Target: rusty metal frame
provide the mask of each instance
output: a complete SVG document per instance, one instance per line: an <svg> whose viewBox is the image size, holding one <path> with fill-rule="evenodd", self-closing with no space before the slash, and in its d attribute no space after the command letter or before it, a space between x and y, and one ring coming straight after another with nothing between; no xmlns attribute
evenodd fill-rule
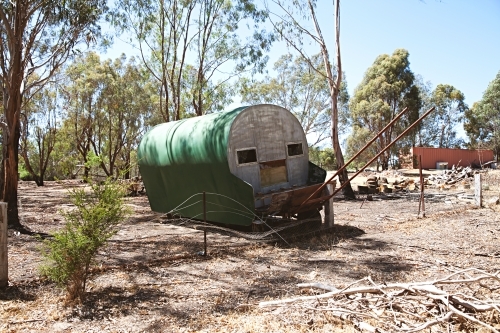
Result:
<svg viewBox="0 0 500 333"><path fill-rule="evenodd" d="M356 158L363 152L391 126L405 113L407 112L408 108L407 106L381 130L371 140L367 142L363 148L362 148L342 166L337 170L331 178L324 182L324 184L320 187L303 202L297 209L298 211L310 200L329 183L339 174ZM349 179L346 183L350 181Z"/></svg>
<svg viewBox="0 0 500 333"><path fill-rule="evenodd" d="M419 123L428 115L433 111L434 111L435 107L433 107L430 109L418 119L404 131L397 137L387 146L368 162L357 172L336 190L326 198L325 198L324 202L330 199L346 186L348 183L362 172L364 171L364 169L374 162L377 158L387 150L395 143L405 135Z"/></svg>

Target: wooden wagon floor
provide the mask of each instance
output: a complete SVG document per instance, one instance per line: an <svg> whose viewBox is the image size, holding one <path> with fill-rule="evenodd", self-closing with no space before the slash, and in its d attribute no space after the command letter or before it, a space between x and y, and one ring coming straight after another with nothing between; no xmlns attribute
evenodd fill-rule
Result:
<svg viewBox="0 0 500 333"><path fill-rule="evenodd" d="M159 223L159 215L150 211L146 196L126 199L134 211L132 218L124 224L105 250L99 254L100 265L89 283L87 301L71 310L62 306L62 293L51 284L39 279L37 269L40 259L37 249L39 240L9 231L9 264L11 286L0 293L0 332L91 332L307 332L312 331L355 332L352 323L301 307L290 306L276 310L261 309L256 305L263 300L288 298L303 293L295 285L304 282L322 282L342 288L363 277L370 276L376 283L420 281L438 278L460 269L474 267L490 271L500 268L499 250L500 220L499 207L474 209L470 206L448 204L443 202L429 203L428 218L416 219L418 202L404 199L387 201L346 201L334 202L336 227L323 235L298 239L291 246L256 243L239 238L212 233L208 235L208 258L197 255L203 248L203 233L197 230ZM38 188L32 182L21 182L19 188L22 217L25 224L34 231L53 231L65 224L58 211L69 208L67 187L84 186L77 182L53 183L48 181L46 187ZM453 326L454 331L467 330L472 326ZM491 323L498 324L496 316Z"/></svg>

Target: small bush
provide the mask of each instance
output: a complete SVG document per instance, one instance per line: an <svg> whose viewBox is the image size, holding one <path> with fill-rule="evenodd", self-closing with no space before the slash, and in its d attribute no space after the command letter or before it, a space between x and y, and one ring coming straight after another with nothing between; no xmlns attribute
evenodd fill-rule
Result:
<svg viewBox="0 0 500 333"><path fill-rule="evenodd" d="M33 180L32 176L27 170L24 164L20 161L18 168L19 178L21 180L25 181L29 181Z"/></svg>
<svg viewBox="0 0 500 333"><path fill-rule="evenodd" d="M84 189L70 190L71 201L77 208L63 214L67 223L63 230L54 233L53 237L44 241L41 250L44 261L40 268L42 274L62 287L66 288L68 301L79 301L83 300L87 278L89 274L89 270L94 261L99 249L105 245L107 240L116 233L118 224L128 215L128 211L125 207L123 201L125 190L122 186L109 180L101 184L91 184L91 193L86 193Z"/></svg>

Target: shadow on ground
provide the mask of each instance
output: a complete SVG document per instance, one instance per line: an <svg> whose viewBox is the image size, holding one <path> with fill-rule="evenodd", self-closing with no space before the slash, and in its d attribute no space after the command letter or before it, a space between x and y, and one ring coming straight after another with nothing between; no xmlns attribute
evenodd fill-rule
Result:
<svg viewBox="0 0 500 333"><path fill-rule="evenodd" d="M10 287L0 288L0 300L4 301L8 301L15 300L26 302L29 301L33 301L37 298L33 290L26 291L25 288L18 286L8 286Z"/></svg>

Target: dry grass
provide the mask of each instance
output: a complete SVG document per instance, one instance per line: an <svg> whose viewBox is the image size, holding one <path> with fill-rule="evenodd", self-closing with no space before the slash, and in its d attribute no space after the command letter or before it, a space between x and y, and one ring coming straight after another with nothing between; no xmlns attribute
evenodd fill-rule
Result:
<svg viewBox="0 0 500 333"><path fill-rule="evenodd" d="M123 224L121 230L99 256L101 264L92 271L85 302L72 308L63 307L63 292L38 277L37 267L40 261L36 248L39 242L29 236L9 234L10 287L0 292L0 332L52 332L56 331L99 332L355 332L354 325L347 319L339 319L326 312L291 306L265 311L256 307L260 301L281 299L308 292L295 287L298 283L319 281L341 288L369 274L375 282L406 282L440 277L460 268L475 267L486 270L498 266L498 214L490 208L475 209L465 204L429 203L430 211L426 219L417 219L418 202L403 200L365 202L361 208L361 201L343 201L334 203L336 226L331 232L290 240L291 245L254 243L240 238L213 233L208 234L208 258L196 254L203 249L203 233L195 230L159 223L158 215L151 212L145 197L128 198L135 212L131 220ZM57 210L68 206L65 186L49 182L47 188L38 188L30 183L22 183L20 187L23 222L34 230L46 232L59 229L64 223ZM478 327L464 325L456 330L469 331Z"/></svg>

